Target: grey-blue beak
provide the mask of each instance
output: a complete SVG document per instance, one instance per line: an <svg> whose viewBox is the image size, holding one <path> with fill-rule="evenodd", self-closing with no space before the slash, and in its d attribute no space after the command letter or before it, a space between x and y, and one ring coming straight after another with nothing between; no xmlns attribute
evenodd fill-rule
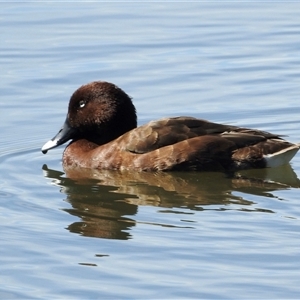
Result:
<svg viewBox="0 0 300 300"><path fill-rule="evenodd" d="M46 154L48 150L49 150L63 144L74 137L75 135L76 130L70 126L70 125L67 118L66 120L62 127L55 137L50 140L44 144L41 150L43 154Z"/></svg>

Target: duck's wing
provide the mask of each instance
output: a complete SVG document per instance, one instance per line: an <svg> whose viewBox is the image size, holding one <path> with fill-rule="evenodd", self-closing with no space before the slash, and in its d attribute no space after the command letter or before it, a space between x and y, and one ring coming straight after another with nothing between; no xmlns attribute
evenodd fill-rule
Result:
<svg viewBox="0 0 300 300"><path fill-rule="evenodd" d="M135 156L135 165L139 166L144 170L229 170L251 168L274 167L289 162L299 149L300 145L287 142L278 135L263 131L227 125L219 124L197 119L186 117L180 117L178 118L163 119L158 121L152 122L133 130L120 137L117 141L118 148L133 154L144 154Z"/></svg>
<svg viewBox="0 0 300 300"><path fill-rule="evenodd" d="M155 121L152 121L131 131L124 135L126 142L125 146L127 151L138 153L144 153L152 151L165 146L172 145L184 140L199 136L216 133L221 133L230 130L230 126L216 124L203 120L190 117L178 117L176 118L166 118Z"/></svg>
<svg viewBox="0 0 300 300"><path fill-rule="evenodd" d="M245 128L241 128L234 126L215 123L200 119L189 117L178 117L176 118L167 118L151 122L133 130L121 137L125 150L135 153L146 153L169 145L173 145L184 140L204 136L218 136L224 140L224 143L229 141L234 143L236 149L252 145L264 141L269 138L278 138L280 137L267 132L254 130Z"/></svg>

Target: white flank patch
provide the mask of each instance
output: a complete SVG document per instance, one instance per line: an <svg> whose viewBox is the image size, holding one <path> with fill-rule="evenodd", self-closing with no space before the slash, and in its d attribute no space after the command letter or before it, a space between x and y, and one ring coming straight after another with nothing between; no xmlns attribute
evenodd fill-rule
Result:
<svg viewBox="0 0 300 300"><path fill-rule="evenodd" d="M297 144L272 154L264 155L264 159L266 160L266 166L269 167L275 167L286 164L293 158L300 148L300 144Z"/></svg>

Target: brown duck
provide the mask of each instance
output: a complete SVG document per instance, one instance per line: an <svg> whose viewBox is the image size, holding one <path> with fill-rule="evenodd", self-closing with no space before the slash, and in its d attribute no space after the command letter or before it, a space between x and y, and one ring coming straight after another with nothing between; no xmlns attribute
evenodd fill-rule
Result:
<svg viewBox="0 0 300 300"><path fill-rule="evenodd" d="M293 144L283 139L278 135L263 131L228 125L219 124L191 117L182 117L165 118L137 127L137 120L136 111L130 97L121 89L112 83L97 81L82 86L74 92L70 99L67 117L63 126L56 136L45 144L42 148L43 153L70 140L72 141L63 152L63 166L68 167L79 167L99 169L111 169L145 171L195 170L202 171L233 171L241 169L274 167L288 163L294 156L300 148L300 144Z"/></svg>

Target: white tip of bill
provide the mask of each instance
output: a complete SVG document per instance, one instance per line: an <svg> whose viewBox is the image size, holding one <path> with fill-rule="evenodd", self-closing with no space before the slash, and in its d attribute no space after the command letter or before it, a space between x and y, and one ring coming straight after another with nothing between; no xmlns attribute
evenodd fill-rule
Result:
<svg viewBox="0 0 300 300"><path fill-rule="evenodd" d="M46 154L48 150L57 146L57 142L52 140L49 140L49 141L45 143L41 149L41 151L45 154Z"/></svg>

